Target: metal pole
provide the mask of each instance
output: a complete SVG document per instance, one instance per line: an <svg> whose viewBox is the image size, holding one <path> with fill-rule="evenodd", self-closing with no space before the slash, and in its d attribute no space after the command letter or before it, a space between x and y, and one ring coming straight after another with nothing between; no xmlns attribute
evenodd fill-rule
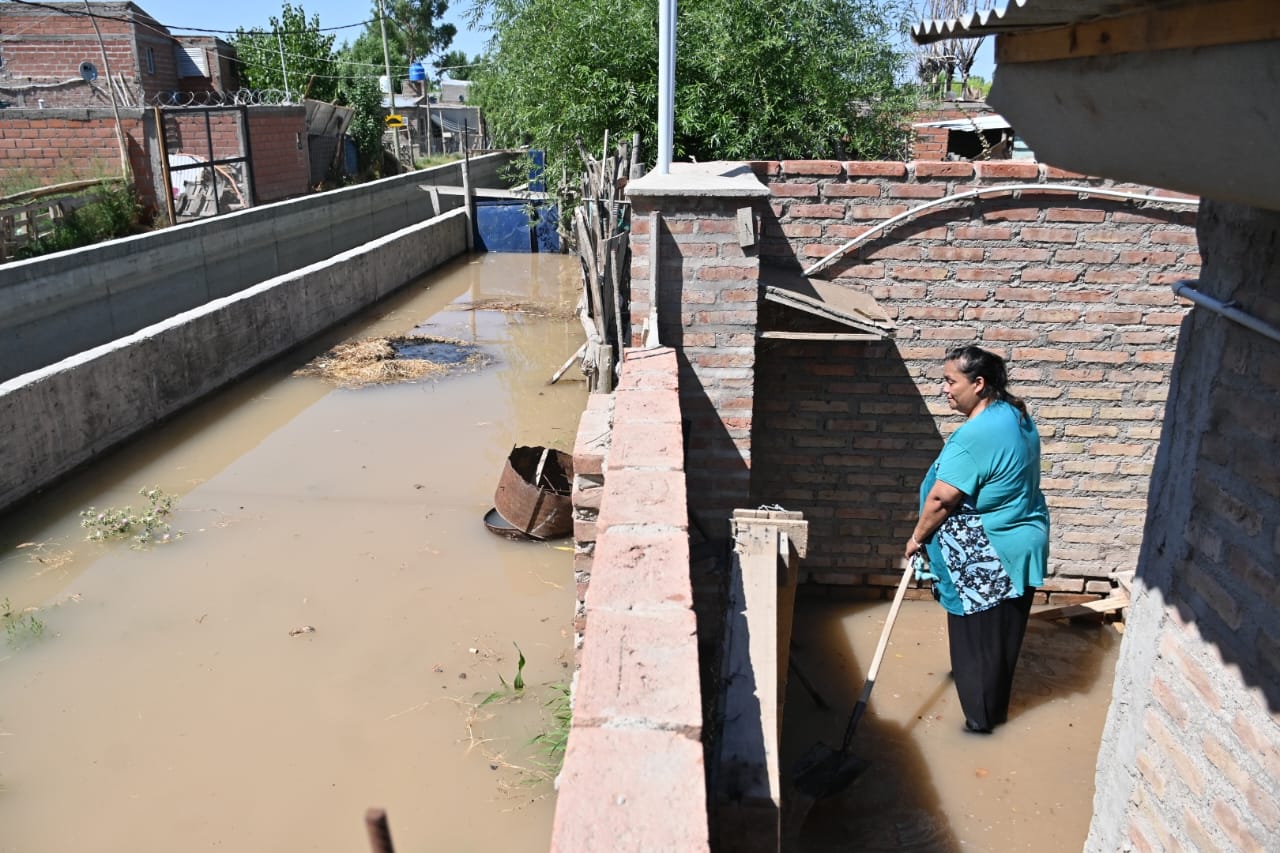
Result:
<svg viewBox="0 0 1280 853"><path fill-rule="evenodd" d="M658 140L657 170L659 174L669 174L672 156L674 100L674 82L676 55L676 0L660 0L659 15Z"/></svg>
<svg viewBox="0 0 1280 853"><path fill-rule="evenodd" d="M395 104L395 89L391 75L391 70L389 60L389 51L387 41L383 0L378 0L378 7L384 56L384 62L388 85L388 90L390 97L390 114L394 115L396 111ZM399 128L394 128L393 133L395 155L398 166L401 162L400 139Z"/></svg>
<svg viewBox="0 0 1280 853"><path fill-rule="evenodd" d="M291 96L284 53L281 33L277 30L276 32L280 57L281 67L285 90L286 100L291 102Z"/></svg>

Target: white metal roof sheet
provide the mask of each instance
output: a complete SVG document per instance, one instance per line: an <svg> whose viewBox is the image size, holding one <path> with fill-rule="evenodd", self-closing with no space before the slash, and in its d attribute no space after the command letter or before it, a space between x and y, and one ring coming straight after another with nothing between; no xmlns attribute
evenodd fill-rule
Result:
<svg viewBox="0 0 1280 853"><path fill-rule="evenodd" d="M1146 6L1168 5L1168 0L1010 0L1001 8L976 11L959 18L948 20L927 20L919 22L912 27L912 36L917 43L924 44L952 38L979 38L987 35L1055 27L1129 13Z"/></svg>

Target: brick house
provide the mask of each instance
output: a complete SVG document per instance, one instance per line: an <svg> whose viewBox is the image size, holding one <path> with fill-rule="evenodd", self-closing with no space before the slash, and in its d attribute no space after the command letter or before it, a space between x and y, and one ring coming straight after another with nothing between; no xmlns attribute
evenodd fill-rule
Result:
<svg viewBox="0 0 1280 853"><path fill-rule="evenodd" d="M142 206L152 213L167 214L169 198L191 198L185 184L198 181L211 188L200 197L218 196L217 204L203 204L198 215L302 195L311 188L305 112L302 106L182 108L189 103L201 104L200 94L239 90L234 48L222 40L206 36L175 36L135 3L100 3L53 3L34 6L0 2L0 183L37 185L118 175L121 170L121 135ZM203 178L183 166L206 164ZM164 106L161 132L153 106Z"/></svg>
<svg viewBox="0 0 1280 853"><path fill-rule="evenodd" d="M204 36L176 36L133 2L116 3L90 3L88 13L82 3L57 3L33 6L6 3L0 6L0 101L13 108L94 107L111 106L113 89L121 106L144 106L176 92L234 91L239 88L233 47L220 39ZM109 81L103 59L104 49L112 76ZM95 21L102 38L93 30Z"/></svg>

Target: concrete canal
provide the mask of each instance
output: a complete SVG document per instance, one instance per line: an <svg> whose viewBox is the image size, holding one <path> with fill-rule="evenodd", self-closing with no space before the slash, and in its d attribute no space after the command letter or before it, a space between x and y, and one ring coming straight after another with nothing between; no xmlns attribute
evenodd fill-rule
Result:
<svg viewBox="0 0 1280 853"><path fill-rule="evenodd" d="M579 283L574 261L564 255L484 255L458 261L403 289L361 318L260 371L0 519L0 595L15 613L38 607L0 644L0 851L367 850L363 815L368 806L387 808L397 850L530 851L547 848L554 797L531 738L552 726L546 702L571 675L572 554L567 543L514 542L489 533L481 523L506 455L515 444L543 444L569 451L587 392L575 371L552 387L546 381L580 343L581 327L570 316ZM494 361L484 367L411 382L345 390L293 371L341 340L409 333L473 342ZM142 506L139 488L155 486L178 498L172 526L182 538L148 550L86 542L79 515L86 507ZM517 673L518 646L527 660L519 699L509 688Z"/></svg>

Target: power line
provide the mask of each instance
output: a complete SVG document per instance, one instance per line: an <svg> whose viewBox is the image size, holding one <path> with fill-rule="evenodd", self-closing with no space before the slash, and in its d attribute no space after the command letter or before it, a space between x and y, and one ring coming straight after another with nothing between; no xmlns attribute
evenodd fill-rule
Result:
<svg viewBox="0 0 1280 853"><path fill-rule="evenodd" d="M301 31L295 30L264 30L260 28L249 30L235 30L193 27L156 23L168 30L179 30L193 32L228 34L234 35L240 32L260 32L264 34L285 36L309 32L330 32L368 26L379 19L374 18L360 22L332 27L307 28ZM57 6L28 0L6 0L18 5L41 9L73 17L93 18L133 24L155 30L147 21L132 17L123 17Z"/></svg>

